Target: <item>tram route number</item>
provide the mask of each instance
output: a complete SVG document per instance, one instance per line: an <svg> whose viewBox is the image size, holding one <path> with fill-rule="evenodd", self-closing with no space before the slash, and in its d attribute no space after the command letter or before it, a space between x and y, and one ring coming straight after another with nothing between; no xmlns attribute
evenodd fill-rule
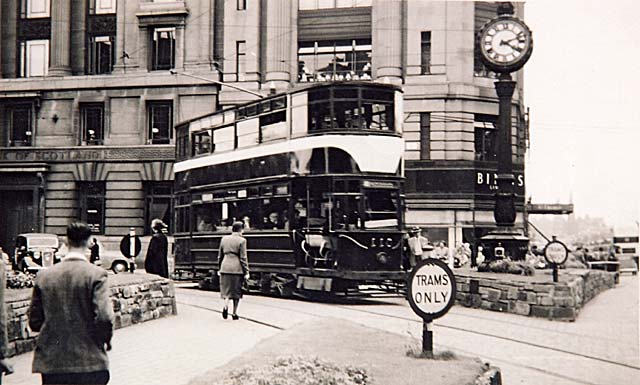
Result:
<svg viewBox="0 0 640 385"><path fill-rule="evenodd" d="M409 291L409 301L412 308L416 314L427 320L438 318L446 314L455 301L456 285L454 276L447 264L439 260L433 259L426 259L417 264L411 274L408 287Z"/></svg>

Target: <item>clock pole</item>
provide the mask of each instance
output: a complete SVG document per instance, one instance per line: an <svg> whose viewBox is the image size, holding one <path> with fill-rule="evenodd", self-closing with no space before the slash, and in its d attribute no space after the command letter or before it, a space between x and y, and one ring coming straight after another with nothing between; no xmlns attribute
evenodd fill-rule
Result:
<svg viewBox="0 0 640 385"><path fill-rule="evenodd" d="M516 218L515 193L515 177L513 173L512 114L512 99L516 85L512 78L511 73L521 68L530 56L533 47L530 33L524 37L529 39L529 44L525 51L520 53L516 60L510 64L495 61L495 52L483 51L485 63L500 75L494 84L499 102L499 114L497 124L497 191L495 195L494 218L498 228L481 238L481 242L486 250L487 262L498 258L507 257L514 259L523 259L528 248L528 238L514 226ZM509 43L512 38L499 36L501 31L488 33L492 23L513 20L518 22L521 30L528 30L525 24L513 17L513 5L507 2L500 5L497 18L489 22L481 33L477 43L488 47L487 41L492 39L497 40L496 45L491 46L492 50L501 48L506 44L513 48Z"/></svg>
<svg viewBox="0 0 640 385"><path fill-rule="evenodd" d="M515 181L512 164L512 97L516 86L516 82L512 80L510 73L502 73L498 81L494 83L499 100L498 134L497 149L497 176L498 191L495 197L494 219L499 227L513 227L516 218L515 199L513 188Z"/></svg>

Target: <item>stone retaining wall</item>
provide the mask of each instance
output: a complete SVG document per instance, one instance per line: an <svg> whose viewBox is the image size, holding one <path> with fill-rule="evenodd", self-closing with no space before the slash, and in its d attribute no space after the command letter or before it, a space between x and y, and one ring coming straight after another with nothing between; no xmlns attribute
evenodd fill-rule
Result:
<svg viewBox="0 0 640 385"><path fill-rule="evenodd" d="M574 321L582 307L599 293L607 289L614 287L616 282L615 273L592 270L577 270L575 271L564 271L562 278L559 283L534 281L528 281L519 276L509 275L504 278L483 277L478 274L470 275L456 274L457 288L456 302L464 306L496 311L513 313L521 315L546 318L559 320Z"/></svg>
<svg viewBox="0 0 640 385"><path fill-rule="evenodd" d="M115 329L120 328L162 317L177 314L174 286L171 280L144 274L127 275L121 274L116 276L110 274L109 281L111 288L111 298L115 314ZM18 355L33 350L35 346L35 338L38 334L29 329L27 313L30 304L31 290L18 290L8 290L11 294L6 297L8 340L9 338L8 356Z"/></svg>

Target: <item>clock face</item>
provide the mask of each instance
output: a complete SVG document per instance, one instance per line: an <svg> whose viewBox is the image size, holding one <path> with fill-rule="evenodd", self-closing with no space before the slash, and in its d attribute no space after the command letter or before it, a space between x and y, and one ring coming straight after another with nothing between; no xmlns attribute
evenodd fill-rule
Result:
<svg viewBox="0 0 640 385"><path fill-rule="evenodd" d="M510 72L518 69L523 66L530 56L532 49L532 38L531 33L527 26L518 19L508 16L503 16L488 22L480 33L478 44L484 60L489 67L500 72Z"/></svg>

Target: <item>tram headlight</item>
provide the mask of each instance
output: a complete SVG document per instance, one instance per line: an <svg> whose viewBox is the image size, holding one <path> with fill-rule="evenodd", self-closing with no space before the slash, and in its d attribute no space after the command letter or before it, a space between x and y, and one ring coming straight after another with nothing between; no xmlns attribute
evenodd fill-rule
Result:
<svg viewBox="0 0 640 385"><path fill-rule="evenodd" d="M378 252L376 255L376 259L380 264L385 265L388 263L389 259L389 255L385 252Z"/></svg>

